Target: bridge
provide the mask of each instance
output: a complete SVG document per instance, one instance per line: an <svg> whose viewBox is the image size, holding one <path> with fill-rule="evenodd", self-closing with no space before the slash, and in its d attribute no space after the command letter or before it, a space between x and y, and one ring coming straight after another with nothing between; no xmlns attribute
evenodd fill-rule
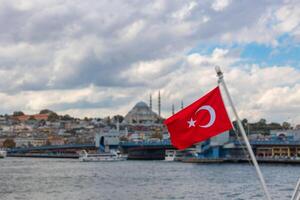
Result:
<svg viewBox="0 0 300 200"><path fill-rule="evenodd" d="M126 148L143 147L157 147L165 149L169 149L174 148L171 143L170 140L162 140L160 141L141 141L137 142L127 141L126 142L122 141L118 145L122 148Z"/></svg>
<svg viewBox="0 0 300 200"><path fill-rule="evenodd" d="M13 148L8 150L8 153L19 153L40 152L74 152L80 150L86 149L87 150L97 150L98 148L95 144L91 143L89 144L74 144L56 145L52 145L32 147ZM108 145L110 149L114 149L119 148L127 150L127 149L139 147L152 147L164 149L174 149L174 148L171 143L170 140L162 140L160 141L140 141L136 142L130 141L122 141L117 144ZM250 141L251 145L255 147L256 146L300 146L300 141L268 140L264 141L256 140L254 141ZM239 142L234 140L234 144L237 146L244 145L244 141ZM100 144L100 149L104 149L103 145Z"/></svg>
<svg viewBox="0 0 300 200"><path fill-rule="evenodd" d="M13 148L8 150L8 153L23 153L34 152L51 151L58 151L73 150L90 149L96 149L96 148L95 144L67 144L63 145L49 145L45 146L27 147Z"/></svg>
<svg viewBox="0 0 300 200"><path fill-rule="evenodd" d="M29 147L13 148L8 150L9 155L10 154L17 154L36 153L55 153L53 152L60 153L76 153L77 151L85 149L86 150L97 150L96 144L66 144L64 145L49 145L45 146ZM169 140L164 140L160 141L155 141L131 142L127 142L121 141L118 145L112 144L114 145L108 145L110 149L115 149L120 148L124 150L128 150L129 148L142 147L153 147L163 149L170 149L174 148L171 144ZM100 144L99 148L103 150L104 149L106 149Z"/></svg>
<svg viewBox="0 0 300 200"><path fill-rule="evenodd" d="M271 140L254 140L250 141L251 146L282 146L300 146L300 141L294 140L277 140L273 139ZM234 144L238 146L240 146L242 143L243 145L245 144L244 141L238 142L239 141L234 141Z"/></svg>

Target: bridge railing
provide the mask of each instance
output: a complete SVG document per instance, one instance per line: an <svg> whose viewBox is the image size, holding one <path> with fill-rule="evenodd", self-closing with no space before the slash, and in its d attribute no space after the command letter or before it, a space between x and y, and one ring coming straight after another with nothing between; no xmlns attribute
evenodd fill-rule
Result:
<svg viewBox="0 0 300 200"><path fill-rule="evenodd" d="M251 143L249 144L254 145L300 145L300 141L283 140L253 140L249 142ZM239 145L241 144L237 141L233 142L237 145ZM240 142L243 144L244 144L244 142Z"/></svg>
<svg viewBox="0 0 300 200"><path fill-rule="evenodd" d="M49 145L45 146L29 147L13 148L8 150L9 153L18 153L34 151L52 150L63 149L79 149L92 148L96 148L95 144L66 144L64 145ZM131 146L171 146L170 140L163 140L159 141L142 141L136 142L132 141L122 142L119 143L119 146L126 146L124 147Z"/></svg>
<svg viewBox="0 0 300 200"><path fill-rule="evenodd" d="M10 153L25 152L39 150L46 150L63 149L81 148L90 148L95 147L95 144L66 144L64 145L50 145L44 146L28 147L12 148L7 151Z"/></svg>
<svg viewBox="0 0 300 200"><path fill-rule="evenodd" d="M171 140L164 140L160 141L124 141L120 142L120 146L168 146L172 145L170 141Z"/></svg>

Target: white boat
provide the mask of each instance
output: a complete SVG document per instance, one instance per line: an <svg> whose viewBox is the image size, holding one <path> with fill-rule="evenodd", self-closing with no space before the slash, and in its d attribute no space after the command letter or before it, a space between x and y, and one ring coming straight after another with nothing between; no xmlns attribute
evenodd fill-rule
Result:
<svg viewBox="0 0 300 200"><path fill-rule="evenodd" d="M174 161L174 160L176 156L176 150L166 150L165 153L165 161Z"/></svg>
<svg viewBox="0 0 300 200"><path fill-rule="evenodd" d="M181 150L166 150L165 153L165 161L181 161L187 158L193 157L197 157L197 154L196 149L192 148L187 148L189 149Z"/></svg>
<svg viewBox="0 0 300 200"><path fill-rule="evenodd" d="M117 152L102 153L92 154L88 154L84 149L80 154L79 160L83 162L95 162L112 161L121 161L126 159L127 158L121 155L121 154Z"/></svg>
<svg viewBox="0 0 300 200"><path fill-rule="evenodd" d="M0 158L5 158L7 156L7 152L4 150L0 150Z"/></svg>

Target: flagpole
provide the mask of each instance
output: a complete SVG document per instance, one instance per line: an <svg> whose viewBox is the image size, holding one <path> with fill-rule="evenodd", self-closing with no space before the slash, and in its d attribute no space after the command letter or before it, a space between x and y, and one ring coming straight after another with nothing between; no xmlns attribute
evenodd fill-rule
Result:
<svg viewBox="0 0 300 200"><path fill-rule="evenodd" d="M292 196L291 200L299 200L300 198L299 190L300 186L300 179L299 179L296 186Z"/></svg>
<svg viewBox="0 0 300 200"><path fill-rule="evenodd" d="M254 165L261 184L264 191L265 195L268 200L271 200L271 197L268 191L265 181L258 164L255 156L252 149L246 134L238 115L226 85L224 80L223 77L223 73L218 65L215 68L217 75L219 79L218 81L223 87L225 91L227 97L231 106L240 130L243 138L245 142L247 149L250 155L252 161Z"/></svg>

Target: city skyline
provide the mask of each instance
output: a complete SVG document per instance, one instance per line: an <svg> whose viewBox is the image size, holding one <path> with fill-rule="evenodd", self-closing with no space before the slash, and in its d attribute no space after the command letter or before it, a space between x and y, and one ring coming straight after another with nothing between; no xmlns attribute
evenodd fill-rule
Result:
<svg viewBox="0 0 300 200"><path fill-rule="evenodd" d="M153 109L157 109L157 100L159 90L161 95L161 111L163 118L172 114L172 104L175 104L175 110L179 110L181 101L188 105L211 89L216 86L217 80L214 69L215 65L221 65L230 90L242 118L256 121L262 118L278 122L288 121L293 124L299 123L300 88L299 55L299 28L300 16L296 8L300 5L298 1L285 1L281 3L269 1L243 1L217 0L200 2L192 1L147 1L143 2L125 1L90 1L86 2L78 1L20 1L16 2L6 1L0 3L0 12L2 16L1 26L4 31L0 35L0 98L1 104L0 113L11 113L18 110L31 114L47 108L55 111L60 114L68 114L78 117L101 117L118 114L124 115L139 101L148 102L150 92L153 99Z"/></svg>

